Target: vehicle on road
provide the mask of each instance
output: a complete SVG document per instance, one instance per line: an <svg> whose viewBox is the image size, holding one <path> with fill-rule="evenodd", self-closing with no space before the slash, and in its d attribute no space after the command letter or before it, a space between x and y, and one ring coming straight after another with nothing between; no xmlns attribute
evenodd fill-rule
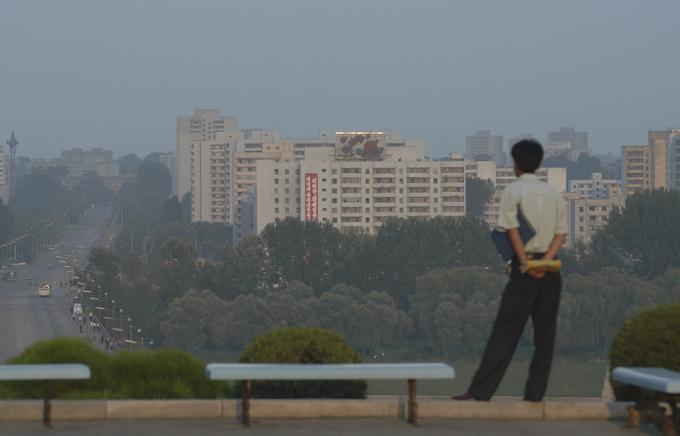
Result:
<svg viewBox="0 0 680 436"><path fill-rule="evenodd" d="M53 266L50 262L50 264L47 264L45 268L49 270L50 270L54 267Z"/></svg>
<svg viewBox="0 0 680 436"><path fill-rule="evenodd" d="M51 286L48 284L41 284L38 290L38 296L43 297L50 297L51 295Z"/></svg>
<svg viewBox="0 0 680 436"><path fill-rule="evenodd" d="M17 271L13 270L9 270L4 272L3 277L6 281L12 282L17 280Z"/></svg>

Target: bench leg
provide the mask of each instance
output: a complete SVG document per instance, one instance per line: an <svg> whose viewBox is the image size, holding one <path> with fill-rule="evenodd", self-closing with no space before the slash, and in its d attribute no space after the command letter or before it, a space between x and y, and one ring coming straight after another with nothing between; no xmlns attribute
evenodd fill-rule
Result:
<svg viewBox="0 0 680 436"><path fill-rule="evenodd" d="M245 380L243 385L242 408L242 422L243 426L248 427L250 426L250 409L251 387L251 380Z"/></svg>
<svg viewBox="0 0 680 436"><path fill-rule="evenodd" d="M414 425L416 424L417 418L416 388L416 379L409 379L408 382L409 397L408 406L408 423Z"/></svg>
<svg viewBox="0 0 680 436"><path fill-rule="evenodd" d="M50 386L48 380L44 380L44 391L43 414L43 423L44 427L48 428L52 428L51 421L51 391Z"/></svg>
<svg viewBox="0 0 680 436"><path fill-rule="evenodd" d="M680 410L678 409L677 402L678 398L671 396L667 399L671 412L671 416L667 417L663 425L662 429L664 436L672 436L678 434L680 431Z"/></svg>

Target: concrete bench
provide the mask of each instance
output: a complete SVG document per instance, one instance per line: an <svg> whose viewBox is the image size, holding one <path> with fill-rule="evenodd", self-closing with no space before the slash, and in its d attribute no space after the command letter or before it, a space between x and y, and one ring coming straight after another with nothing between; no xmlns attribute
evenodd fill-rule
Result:
<svg viewBox="0 0 680 436"><path fill-rule="evenodd" d="M680 398L680 373L662 368L638 367L616 367L612 373L612 379L621 383L656 392L659 399L667 401L671 410L672 416L668 419L664 418L664 412L655 399L643 396L641 392L635 400L636 404L629 409L628 427L638 426L641 418L666 421L662 423L665 434L674 434L680 427L680 413L677 402Z"/></svg>
<svg viewBox="0 0 680 436"><path fill-rule="evenodd" d="M49 382L51 380L72 380L89 379L91 375L89 367L82 364L11 364L7 365L0 365L0 381L42 380L44 383L43 414L43 425L48 428L51 428L51 392Z"/></svg>
<svg viewBox="0 0 680 436"><path fill-rule="evenodd" d="M206 366L206 373L209 379L216 380L244 381L242 401L242 423L246 426L250 426L250 414L251 380L407 380L409 393L408 410L408 422L415 425L417 418L416 385L416 379L453 379L455 375L454 369L448 365L440 363L406 363L384 364L225 364L213 363Z"/></svg>

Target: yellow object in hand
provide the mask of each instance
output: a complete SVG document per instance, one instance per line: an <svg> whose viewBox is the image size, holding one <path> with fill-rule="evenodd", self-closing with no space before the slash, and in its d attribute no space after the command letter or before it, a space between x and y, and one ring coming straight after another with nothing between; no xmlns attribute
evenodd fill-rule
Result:
<svg viewBox="0 0 680 436"><path fill-rule="evenodd" d="M521 265L520 269L523 274L531 270L542 268L546 268L550 272L558 272L561 268L561 260L528 260L526 263Z"/></svg>

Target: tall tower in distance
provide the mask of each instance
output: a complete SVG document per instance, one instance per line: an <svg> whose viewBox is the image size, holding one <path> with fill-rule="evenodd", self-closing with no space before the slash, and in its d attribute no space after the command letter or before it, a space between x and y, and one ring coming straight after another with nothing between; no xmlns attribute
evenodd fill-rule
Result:
<svg viewBox="0 0 680 436"><path fill-rule="evenodd" d="M19 143L16 139L13 131L9 140L7 144L10 150L9 171L10 198L10 199L14 197L16 186L16 148Z"/></svg>

